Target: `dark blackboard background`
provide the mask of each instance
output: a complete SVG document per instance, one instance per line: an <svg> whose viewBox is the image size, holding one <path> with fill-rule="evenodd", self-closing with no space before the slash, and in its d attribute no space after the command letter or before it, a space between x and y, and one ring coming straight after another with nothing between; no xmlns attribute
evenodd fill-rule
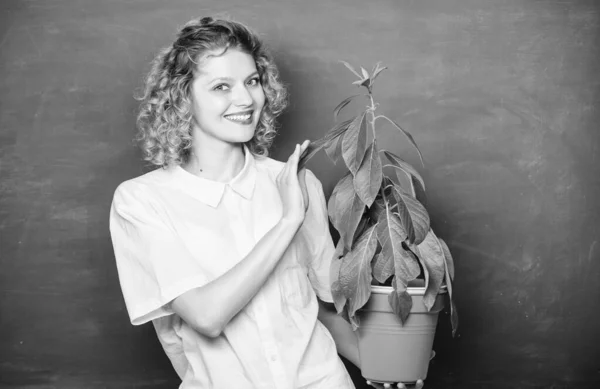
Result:
<svg viewBox="0 0 600 389"><path fill-rule="evenodd" d="M192 17L224 12L258 29L272 48L291 92L291 107L284 116L273 157L284 158L296 141L318 137L333 123L331 111L339 100L355 92L350 74L336 61L343 59L369 67L379 60L389 67L375 88L383 110L413 133L426 158L426 167L420 169L426 180L434 229L448 242L457 262L456 296L461 316L460 338L451 339L447 316L441 316L435 347L438 353L426 385L431 388L590 388L600 384L600 281L600 178L598 167L600 147L600 4L596 1L439 0L183 1L65 1L4 1L0 5L0 387L13 388L174 388L178 384L150 326L133 327L128 323L117 279L107 221L112 193L119 183L144 171L132 142L136 104L132 96L157 49L170 43L178 27ZM341 172L321 154L308 165L323 182L327 195ZM399 134L391 131L383 138L387 147L417 164L417 157Z"/></svg>

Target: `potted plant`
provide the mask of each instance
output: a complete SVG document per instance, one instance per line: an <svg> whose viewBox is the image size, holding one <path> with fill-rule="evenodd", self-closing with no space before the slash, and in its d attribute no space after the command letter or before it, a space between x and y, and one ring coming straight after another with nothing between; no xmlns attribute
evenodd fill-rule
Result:
<svg viewBox="0 0 600 389"><path fill-rule="evenodd" d="M361 66L361 74L346 62L341 61L358 79L354 82L364 93L345 98L334 110L334 119L353 100L359 97L367 99L367 107L348 120L339 122L322 138L313 142L301 158L300 168L319 150L324 149L334 163L343 162L348 171L337 183L328 201L329 220L340 235L331 269L333 292L336 310L352 327L357 337L361 372L367 380L386 382L420 382L426 377L438 315L444 306L446 295L450 306L452 330L454 336L458 324L457 313L452 297L452 282L454 278L454 266L451 254L445 242L434 234L426 208L424 180L413 166L397 155L377 144L377 130L382 123L404 135L417 152L423 165L423 157L412 135L391 119L377 112L377 105L372 93L375 80L386 67L376 64L370 73Z"/></svg>

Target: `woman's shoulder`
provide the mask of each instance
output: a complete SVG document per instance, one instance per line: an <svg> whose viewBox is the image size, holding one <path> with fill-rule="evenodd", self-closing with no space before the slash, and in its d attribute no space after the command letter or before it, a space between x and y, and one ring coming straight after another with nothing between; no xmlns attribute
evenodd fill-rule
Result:
<svg viewBox="0 0 600 389"><path fill-rule="evenodd" d="M120 183L115 190L113 201L125 201L132 198L139 200L145 199L154 189L154 188L163 184L169 180L172 174L171 169L167 168L158 168L133 178L128 179Z"/></svg>

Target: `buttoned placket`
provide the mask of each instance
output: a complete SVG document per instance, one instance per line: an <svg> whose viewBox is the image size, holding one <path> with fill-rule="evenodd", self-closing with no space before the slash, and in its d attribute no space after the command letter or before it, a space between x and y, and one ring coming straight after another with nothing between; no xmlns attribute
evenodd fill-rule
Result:
<svg viewBox="0 0 600 389"><path fill-rule="evenodd" d="M290 387L291 383L287 376L283 365L283 361L279 352L270 319L268 305L260 289L251 302L251 308L254 314L255 318L262 342L264 355L272 375L275 384L274 389L286 389ZM232 204L226 204L231 208L229 213L232 223L231 227L236 237L236 243L241 251L246 253L250 252L257 242L255 241L253 231L254 226L248 225L253 221L250 219L245 221L243 217L242 204L245 200L233 191L228 184L224 195L232 200Z"/></svg>

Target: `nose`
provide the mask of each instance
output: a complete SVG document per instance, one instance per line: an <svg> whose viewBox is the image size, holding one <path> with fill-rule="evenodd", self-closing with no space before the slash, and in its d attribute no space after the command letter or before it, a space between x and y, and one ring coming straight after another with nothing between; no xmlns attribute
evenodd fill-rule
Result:
<svg viewBox="0 0 600 389"><path fill-rule="evenodd" d="M245 86L240 86L234 89L232 96L232 103L237 106L244 107L252 105L253 101L253 98L249 90Z"/></svg>

